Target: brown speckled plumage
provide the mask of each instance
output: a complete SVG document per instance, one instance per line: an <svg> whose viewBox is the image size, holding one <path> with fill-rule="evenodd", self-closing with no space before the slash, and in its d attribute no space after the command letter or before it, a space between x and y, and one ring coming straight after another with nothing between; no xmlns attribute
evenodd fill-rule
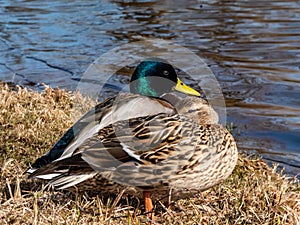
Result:
<svg viewBox="0 0 300 225"><path fill-rule="evenodd" d="M126 93L104 101L92 109L77 122L47 154L39 159L28 171L31 177L48 179L50 185L62 189L72 189L75 185L78 190L92 190L117 192L127 187L129 193L137 193L141 191L150 191L157 190L155 195L164 194L171 189L179 192L201 191L219 183L228 177L235 167L237 160L237 147L232 136L222 125L218 124L218 115L206 101L198 97L191 97L181 98L170 95L160 98L149 97L130 93Z"/></svg>
<svg viewBox="0 0 300 225"><path fill-rule="evenodd" d="M216 115L214 110L208 105L206 101L195 97L188 97L180 101L177 109L178 113L168 114L161 114L120 121L100 129L93 137L89 138L89 142L82 145L70 159L54 162L36 171L33 175L37 176L55 171L59 171L60 167L68 167L68 171L51 180L51 184L58 188L63 188L74 180L70 178L82 175L91 175L84 181L76 184L78 189L83 190L115 191L130 186L137 190L164 190L172 188L174 190L195 190L200 191L208 188L227 178L231 173L237 161L237 150L235 142L230 133L221 125L216 123L216 118L211 118L207 115ZM124 145L132 150L138 159L133 160L123 149ZM116 168L112 171L104 169L116 163ZM208 109L200 115L196 107ZM195 122L195 115L204 117ZM113 163L111 156L118 160ZM188 112L188 108L194 109ZM190 102L186 105L182 103ZM95 164L99 166L89 166Z"/></svg>

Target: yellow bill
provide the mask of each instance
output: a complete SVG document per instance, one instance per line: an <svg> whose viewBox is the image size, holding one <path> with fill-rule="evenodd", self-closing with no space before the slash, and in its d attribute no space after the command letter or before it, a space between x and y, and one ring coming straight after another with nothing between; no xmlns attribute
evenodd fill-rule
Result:
<svg viewBox="0 0 300 225"><path fill-rule="evenodd" d="M177 91L181 92L185 94L197 96L200 96L200 93L192 88L183 83L178 77L177 80L177 84L175 88L173 88Z"/></svg>

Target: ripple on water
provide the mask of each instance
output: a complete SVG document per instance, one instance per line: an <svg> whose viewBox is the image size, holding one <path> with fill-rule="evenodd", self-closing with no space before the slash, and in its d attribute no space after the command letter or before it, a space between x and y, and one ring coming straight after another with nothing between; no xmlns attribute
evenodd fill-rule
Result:
<svg viewBox="0 0 300 225"><path fill-rule="evenodd" d="M38 89L41 82L70 89L75 89L78 81L88 66L103 53L121 44L137 40L142 36L160 38L171 40L188 48L205 59L221 84L226 99L229 122L233 122L240 149L259 152L266 159L288 165L288 170L295 174L299 173L300 157L299 141L300 137L300 103L299 99L300 87L300 4L297 0L253 1L248 0L228 1L199 1L195 0L181 1L95 1L57 1L23 1L21 6L17 1L2 1L0 9L0 79L26 85L32 85ZM116 75L104 96L113 95L118 89L123 87L129 79L128 73ZM186 76L186 82L193 83Z"/></svg>

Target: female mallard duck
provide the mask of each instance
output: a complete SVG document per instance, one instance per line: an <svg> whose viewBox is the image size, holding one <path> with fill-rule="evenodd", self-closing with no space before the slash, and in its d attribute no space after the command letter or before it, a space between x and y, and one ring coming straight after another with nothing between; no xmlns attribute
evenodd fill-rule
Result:
<svg viewBox="0 0 300 225"><path fill-rule="evenodd" d="M96 106L88 112L66 132L50 151L36 161L27 171L31 177L47 179L52 186L61 189L71 188L75 186L79 189L88 189L110 191L117 191L129 187L143 191L145 200L146 211L150 211L153 207L149 193L154 190L166 191L171 190L193 190L200 191L208 188L220 182L229 176L234 168L237 161L237 148L234 140L230 133L219 124L216 112L210 107L206 101L198 97L187 97L183 99L167 93L176 90L189 95L200 96L198 92L182 83L171 65L163 61L145 60L137 66L131 78L130 85L130 93L124 93L104 101Z"/></svg>

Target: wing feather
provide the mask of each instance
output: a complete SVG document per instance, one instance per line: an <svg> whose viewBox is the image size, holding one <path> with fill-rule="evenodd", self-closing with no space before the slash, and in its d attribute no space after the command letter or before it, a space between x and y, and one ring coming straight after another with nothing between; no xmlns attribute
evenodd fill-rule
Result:
<svg viewBox="0 0 300 225"><path fill-rule="evenodd" d="M38 159L36 161L27 171L29 173L52 162L52 161L59 160L70 157L84 144L88 142L100 129L121 120L127 120L131 118L136 118L147 115L154 115L160 113L169 113L174 112L174 108L168 103L162 100L128 93L124 93L116 97L107 99L100 103L90 110L71 127L53 147L53 148L44 155ZM145 107L146 104L149 107Z"/></svg>

